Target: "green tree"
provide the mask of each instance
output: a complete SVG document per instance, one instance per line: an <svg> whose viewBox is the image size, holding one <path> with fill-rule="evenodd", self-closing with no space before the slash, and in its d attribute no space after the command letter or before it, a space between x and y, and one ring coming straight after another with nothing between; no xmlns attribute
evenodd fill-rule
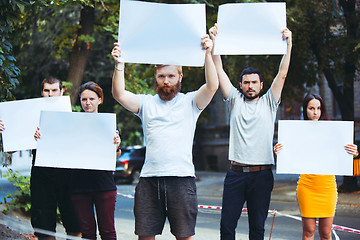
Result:
<svg viewBox="0 0 360 240"><path fill-rule="evenodd" d="M16 1L9 0L0 2L0 68L0 102L16 99L11 91L19 84L20 70L16 65L16 59L13 53L13 47L9 39L14 27L19 19L26 6L28 5L28 1L24 1L20 0ZM11 155L7 153L0 153L0 162L5 165L10 164L11 162ZM2 140L0 135L0 151L2 148Z"/></svg>
<svg viewBox="0 0 360 240"><path fill-rule="evenodd" d="M0 67L1 65L0 74L0 97L1 101L11 100L15 99L11 91L14 89L19 82L18 79L20 75L20 69L15 65L16 61L13 55L12 50L12 45L9 39L9 35L13 32L13 27L17 22L20 17L19 17L28 3L25 1L14 1L11 0L7 1L2 1L0 4L1 11L0 12Z"/></svg>
<svg viewBox="0 0 360 240"><path fill-rule="evenodd" d="M340 0L336 1L320 0L289 0L287 4L290 20L289 25L294 33L294 48L298 51L295 55L297 59L296 67L311 74L308 79L303 79L305 83L311 85L319 80L317 74L325 76L328 84L340 108L342 120L349 121L354 121L354 82L356 78L356 70L359 69L359 23L360 21L359 8L356 4L356 0ZM339 187L339 191L349 192L358 190L357 181L356 177L344 177L344 183Z"/></svg>

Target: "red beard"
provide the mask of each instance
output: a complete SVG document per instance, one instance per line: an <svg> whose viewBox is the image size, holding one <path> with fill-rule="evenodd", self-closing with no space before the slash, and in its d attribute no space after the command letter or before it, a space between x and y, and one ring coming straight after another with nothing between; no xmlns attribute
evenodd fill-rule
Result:
<svg viewBox="0 0 360 240"><path fill-rule="evenodd" d="M171 100L177 95L181 88L181 83L179 80L178 83L176 85L172 86L167 85L166 87L164 86L159 86L155 80L155 90L156 92L163 101L169 101Z"/></svg>

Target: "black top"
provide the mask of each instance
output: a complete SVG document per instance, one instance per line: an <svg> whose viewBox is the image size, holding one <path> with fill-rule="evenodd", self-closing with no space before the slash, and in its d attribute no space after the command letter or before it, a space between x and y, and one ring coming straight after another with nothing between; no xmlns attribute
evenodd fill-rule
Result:
<svg viewBox="0 0 360 240"><path fill-rule="evenodd" d="M116 185L114 180L113 171L97 170L74 169L71 172L70 191L74 193L90 192L109 191L116 190Z"/></svg>
<svg viewBox="0 0 360 240"><path fill-rule="evenodd" d="M32 150L33 158L32 163L34 168L38 168L44 171L47 171L47 174L57 175L61 174L62 175L67 175L68 177L70 191L76 193L84 192L88 192L109 191L116 190L116 185L114 180L113 171L97 170L73 169L56 168L46 167L36 167L34 166L36 155L36 150L34 149Z"/></svg>

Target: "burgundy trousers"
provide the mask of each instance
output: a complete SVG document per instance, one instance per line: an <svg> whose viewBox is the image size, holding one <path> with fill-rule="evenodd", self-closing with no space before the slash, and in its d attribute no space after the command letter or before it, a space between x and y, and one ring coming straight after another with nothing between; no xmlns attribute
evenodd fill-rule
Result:
<svg viewBox="0 0 360 240"><path fill-rule="evenodd" d="M97 229L95 217L95 210L100 235L102 240L109 240L116 239L116 234L114 221L114 217L116 198L117 194L115 190L113 191L96 192L84 193L72 193L72 201L79 220L80 228L83 238L97 240Z"/></svg>

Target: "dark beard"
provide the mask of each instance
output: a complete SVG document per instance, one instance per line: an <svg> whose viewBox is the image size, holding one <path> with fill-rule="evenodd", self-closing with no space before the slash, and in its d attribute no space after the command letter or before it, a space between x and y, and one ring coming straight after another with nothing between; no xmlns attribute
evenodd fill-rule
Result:
<svg viewBox="0 0 360 240"><path fill-rule="evenodd" d="M159 86L155 80L155 91L159 96L161 100L165 101L169 101L171 100L177 95L181 88L181 83L179 80L177 84L166 89L162 87Z"/></svg>
<svg viewBox="0 0 360 240"><path fill-rule="evenodd" d="M257 96L258 98L260 94L257 94L253 96L250 96L246 94L244 94L246 100L253 100L257 98Z"/></svg>

